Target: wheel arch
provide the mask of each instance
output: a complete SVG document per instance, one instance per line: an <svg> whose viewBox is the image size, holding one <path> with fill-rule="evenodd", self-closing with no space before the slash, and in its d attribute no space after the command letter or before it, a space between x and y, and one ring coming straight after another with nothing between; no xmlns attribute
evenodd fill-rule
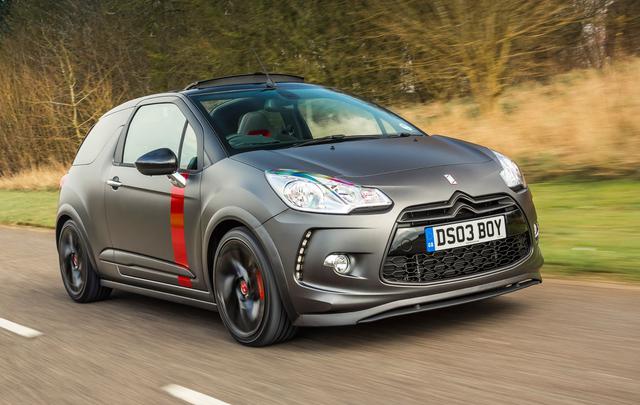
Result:
<svg viewBox="0 0 640 405"><path fill-rule="evenodd" d="M86 240L87 234L79 215L75 209L69 204L64 204L60 206L57 214L56 223L55 233L56 237L56 247L59 241L58 241L62 227L68 220L73 220L79 228Z"/></svg>
<svg viewBox="0 0 640 405"><path fill-rule="evenodd" d="M242 226L247 228L256 239L266 254L268 260L274 273L279 294L285 309L291 320L295 320L297 316L290 298L286 282L284 268L276 247L273 241L258 219L254 217L250 212L238 207L225 207L217 212L210 220L204 232L203 255L204 270L206 271L206 282L213 297L213 276L212 267L216 250L223 236L229 231L234 228Z"/></svg>
<svg viewBox="0 0 640 405"><path fill-rule="evenodd" d="M56 242L56 246L58 246L60 237L60 234L62 227L67 221L72 220L71 216L67 214L61 214L63 215L59 215L56 221L55 234Z"/></svg>
<svg viewBox="0 0 640 405"><path fill-rule="evenodd" d="M80 216L74 208L69 204L62 204L59 209L56 220L55 236L56 250L58 248L60 232L64 224L70 220L73 220L81 235L88 247L90 252L89 258L93 267L99 272L97 263L88 234L82 221Z"/></svg>

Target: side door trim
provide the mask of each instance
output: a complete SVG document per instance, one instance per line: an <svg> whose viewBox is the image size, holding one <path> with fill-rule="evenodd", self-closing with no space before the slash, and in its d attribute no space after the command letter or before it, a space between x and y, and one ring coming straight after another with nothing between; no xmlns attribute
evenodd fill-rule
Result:
<svg viewBox="0 0 640 405"><path fill-rule="evenodd" d="M106 249L101 252L99 257L101 261L110 262L119 266L146 269L174 275L184 276L193 278L196 276L187 268L175 263L159 259L117 249Z"/></svg>

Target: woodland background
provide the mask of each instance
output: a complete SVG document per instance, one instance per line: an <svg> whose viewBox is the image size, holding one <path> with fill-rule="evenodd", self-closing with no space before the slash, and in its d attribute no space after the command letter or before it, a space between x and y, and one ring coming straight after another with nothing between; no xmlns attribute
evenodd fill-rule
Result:
<svg viewBox="0 0 640 405"><path fill-rule="evenodd" d="M304 75L308 81L329 85L390 107L430 133L441 133L486 144L515 157L531 179L574 176L604 177L639 176L640 159L640 1L634 0L367 0L216 1L196 0L57 0L0 0L0 178L33 171L34 182L45 181L49 173L54 182L72 159L79 143L101 114L125 100L151 93L180 88L197 79L260 71L252 50L258 53L271 71Z"/></svg>

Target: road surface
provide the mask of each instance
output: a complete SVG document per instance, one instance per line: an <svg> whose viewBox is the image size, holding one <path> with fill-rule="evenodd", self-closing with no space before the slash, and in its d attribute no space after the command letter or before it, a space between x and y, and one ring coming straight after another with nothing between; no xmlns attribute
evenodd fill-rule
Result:
<svg viewBox="0 0 640 405"><path fill-rule="evenodd" d="M471 404L640 404L640 288L636 286L585 283L548 280L539 286L483 302L387 320L361 326L303 330L295 341L268 348L254 349L242 347L231 340L216 313L125 293L116 293L107 301L82 305L71 302L60 281L52 231L0 227L0 318L36 332L31 335L13 331L7 322L0 329L0 404L187 403L173 395L175 386L184 387L203 398L232 404L337 403L394 404L404 403Z"/></svg>

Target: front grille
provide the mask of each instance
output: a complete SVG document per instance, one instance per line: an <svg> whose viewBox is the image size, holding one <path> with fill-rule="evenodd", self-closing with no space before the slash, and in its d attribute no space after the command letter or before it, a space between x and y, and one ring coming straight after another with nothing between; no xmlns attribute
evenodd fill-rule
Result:
<svg viewBox="0 0 640 405"><path fill-rule="evenodd" d="M391 283L426 283L483 273L506 267L519 262L527 256L531 249L530 231L525 217L515 201L507 195L500 194L472 197L457 191L447 202L442 202L407 208L400 216L395 234L383 265L381 276L384 281ZM507 237L503 239L429 253L426 249L424 227L475 219L503 214L506 219Z"/></svg>
<svg viewBox="0 0 640 405"><path fill-rule="evenodd" d="M458 220L463 220L506 213L518 209L514 200L508 196L503 194L497 194L478 197L472 197L461 192L457 192L446 202L441 202L413 207L405 210L398 221L399 226L404 226L427 225L448 222L453 219Z"/></svg>
<svg viewBox="0 0 640 405"><path fill-rule="evenodd" d="M528 254L530 246L528 233L522 233L504 239L430 253L420 253L408 256L388 256L385 261L383 269L383 277L387 282L402 283L425 283L438 280L448 279L490 271L515 263L524 258Z"/></svg>

